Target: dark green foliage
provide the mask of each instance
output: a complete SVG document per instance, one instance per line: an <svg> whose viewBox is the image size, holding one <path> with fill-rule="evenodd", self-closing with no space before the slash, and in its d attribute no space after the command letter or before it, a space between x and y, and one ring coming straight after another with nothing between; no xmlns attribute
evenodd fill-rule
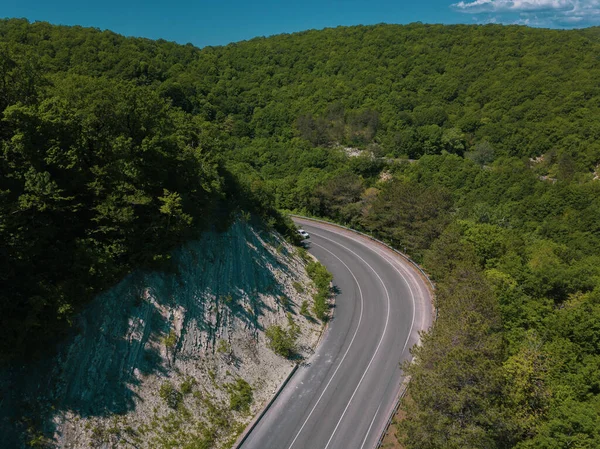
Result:
<svg viewBox="0 0 600 449"><path fill-rule="evenodd" d="M192 393L193 389L196 384L196 380L192 377L188 377L181 383L180 388L182 394L186 395Z"/></svg>
<svg viewBox="0 0 600 449"><path fill-rule="evenodd" d="M232 212L249 221L254 214L298 244L295 228L275 208L322 216L371 232L421 261L437 282L439 318L434 331L424 336L415 365L406 368L413 378L406 404L409 416L402 426L406 448L594 447L600 436L600 329L600 181L593 179L599 167L600 43L597 28L565 31L509 26L382 25L331 29L256 39L224 47L199 49L161 41L127 38L105 31L6 19L0 22L0 253L0 359L26 354L68 328L69 322L86 301L134 268L165 263L172 248L206 227L226 223ZM310 262L307 269L318 289L313 310L318 319L327 319L330 275L320 265ZM284 357L294 356L295 327L266 329L271 347Z"/></svg>
<svg viewBox="0 0 600 449"><path fill-rule="evenodd" d="M443 212L448 224L434 241L421 240L411 252L418 254L424 250L424 265L437 281L436 303L439 315L435 328L423 337L423 345L415 350L417 363L405 367L412 379L405 407L408 417L399 424L406 448L489 447L562 447L573 444L583 448L595 440L600 421L596 409L600 392L596 375L588 375L598 369L597 305L600 277L596 252L600 241L600 233L585 231L592 216L599 220L595 207L600 186L596 181L573 182L566 179L555 183L539 180L533 166L515 159L496 160L491 166L474 170L469 160L449 155L422 158L418 163L398 169L396 176L406 181L417 182L422 188L452 188L450 211L459 210L453 216ZM391 225L402 223L399 217L377 231L388 239ZM373 208L368 212L377 219L388 210ZM400 230L424 233L405 223ZM435 215L424 220L436 222ZM392 196L385 204L394 204Z"/></svg>
<svg viewBox="0 0 600 449"><path fill-rule="evenodd" d="M6 137L0 144L2 149L0 160L3 175L0 180L3 252L1 272L6 284L12 285L3 302L3 354L19 345L27 335L35 336L36 328L56 326L70 316L85 300L134 266L149 265L166 258L169 250L208 222L203 218L212 214L222 197L223 183L214 158L194 143L194 124L164 102L151 90L126 83L72 75L57 79L36 104L17 103L6 108L3 114L3 127ZM20 278L26 272L27 280Z"/></svg>
<svg viewBox="0 0 600 449"><path fill-rule="evenodd" d="M299 282L295 282L294 281L293 286L297 293L303 293L304 291L304 287Z"/></svg>
<svg viewBox="0 0 600 449"><path fill-rule="evenodd" d="M423 344L412 351L418 363L405 365L403 370L412 377L409 391L410 399L404 403L408 418L400 423L407 447L432 448L491 448L509 446L510 428L502 409L502 340L500 332L500 316L495 299L484 278L471 267L463 266L448 274L448 278L439 284L437 301L440 318L434 330L423 338Z"/></svg>
<svg viewBox="0 0 600 449"><path fill-rule="evenodd" d="M177 409L183 400L183 394L176 389L171 382L164 382L161 386L159 391L159 395L165 402L170 408Z"/></svg>
<svg viewBox="0 0 600 449"><path fill-rule="evenodd" d="M430 243L438 237L449 221L449 213L452 203L450 194L446 188L436 186L426 187L414 182L394 182L386 184L375 200L371 202L369 212L365 214L362 223L366 228L375 231L394 246L409 252L420 259L423 249L428 248Z"/></svg>
<svg viewBox="0 0 600 449"><path fill-rule="evenodd" d="M136 267L156 267L168 260L170 250L210 225L227 223L227 214L239 208L251 211L287 235L294 236L293 227L274 210L271 198L263 197L239 175L226 171L219 159L218 149L208 123L171 105L150 82L166 79L160 68L144 63L145 57L134 61L133 54L120 55L127 40L109 33L13 21L0 21L0 240L0 278L2 302L0 308L0 362L16 356L27 357L45 349L39 341L50 341L68 329L74 314L92 297ZM178 54L190 53L174 44L163 43L164 56ZM96 46L107 47L101 54L113 61L94 65ZM82 48L75 43L83 34L90 38ZM136 49L142 53L157 44L144 41L149 47ZM42 35L49 37L43 43L37 39Z"/></svg>
<svg viewBox="0 0 600 449"><path fill-rule="evenodd" d="M227 384L225 387L229 393L230 399L230 409L237 411L248 412L249 408L253 401L253 388L243 379L239 378L233 383Z"/></svg>
<svg viewBox="0 0 600 449"><path fill-rule="evenodd" d="M289 302L290 304L289 298L285 295L280 295L278 299L279 304L285 309L287 309L289 306Z"/></svg>

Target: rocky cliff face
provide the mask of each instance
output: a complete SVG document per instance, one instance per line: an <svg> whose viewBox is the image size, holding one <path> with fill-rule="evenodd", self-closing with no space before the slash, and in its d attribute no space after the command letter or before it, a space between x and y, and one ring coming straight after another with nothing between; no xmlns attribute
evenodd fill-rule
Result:
<svg viewBox="0 0 600 449"><path fill-rule="evenodd" d="M229 447L253 414L270 396L292 367L291 363L268 350L264 331L273 324L300 326L299 357L308 354L318 339L321 326L299 313L301 303L309 299L311 288L300 257L278 236L240 221L223 233L209 232L199 241L190 243L173 254L173 271L166 273L134 273L94 301L77 322L78 334L69 340L52 362L36 368L25 367L4 375L3 416L14 415L1 425L21 429L21 442L33 441L59 448L118 447L147 448L206 448ZM26 433L27 415L43 416L43 433L37 433L33 424Z"/></svg>

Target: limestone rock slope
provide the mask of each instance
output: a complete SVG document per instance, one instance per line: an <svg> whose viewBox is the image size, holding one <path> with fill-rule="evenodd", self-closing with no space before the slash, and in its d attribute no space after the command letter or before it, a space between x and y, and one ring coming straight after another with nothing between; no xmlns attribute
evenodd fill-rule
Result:
<svg viewBox="0 0 600 449"><path fill-rule="evenodd" d="M168 272L134 273L95 300L76 322L77 332L43 370L25 366L1 378L5 387L8 379L19 385L17 399L15 391L2 393L7 399L2 407L10 406L21 412L9 420L21 429L20 443L62 448L115 447L148 448L212 448L229 447L252 416L270 396L292 367L292 362L274 354L267 346L265 331L270 325L299 328L297 358L309 355L318 340L321 328L317 322L299 313L302 301L310 301L312 288L304 270L304 262L294 249L275 234L238 220L224 233L207 232L201 240L189 243L173 254L172 270ZM43 418L42 431L26 429L27 402Z"/></svg>

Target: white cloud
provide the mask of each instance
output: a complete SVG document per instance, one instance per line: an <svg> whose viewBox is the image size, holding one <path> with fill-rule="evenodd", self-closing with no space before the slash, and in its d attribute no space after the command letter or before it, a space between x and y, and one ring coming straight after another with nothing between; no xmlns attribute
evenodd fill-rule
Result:
<svg viewBox="0 0 600 449"><path fill-rule="evenodd" d="M470 2L461 1L452 5L455 9L467 12L522 12L545 11L564 11L573 10L578 0L477 0ZM592 2L598 3L596 0Z"/></svg>
<svg viewBox="0 0 600 449"><path fill-rule="evenodd" d="M519 23L537 26L579 27L600 24L600 0L472 0L463 0L450 6L459 12L486 16L484 22L489 23L492 19L501 23Z"/></svg>

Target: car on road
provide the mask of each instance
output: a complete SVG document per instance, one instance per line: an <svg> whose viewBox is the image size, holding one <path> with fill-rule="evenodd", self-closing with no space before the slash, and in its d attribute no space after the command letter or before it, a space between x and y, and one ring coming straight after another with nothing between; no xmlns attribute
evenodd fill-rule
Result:
<svg viewBox="0 0 600 449"><path fill-rule="evenodd" d="M303 239L306 239L310 237L310 235L305 230L301 229L300 229L298 230L298 234L302 236Z"/></svg>

